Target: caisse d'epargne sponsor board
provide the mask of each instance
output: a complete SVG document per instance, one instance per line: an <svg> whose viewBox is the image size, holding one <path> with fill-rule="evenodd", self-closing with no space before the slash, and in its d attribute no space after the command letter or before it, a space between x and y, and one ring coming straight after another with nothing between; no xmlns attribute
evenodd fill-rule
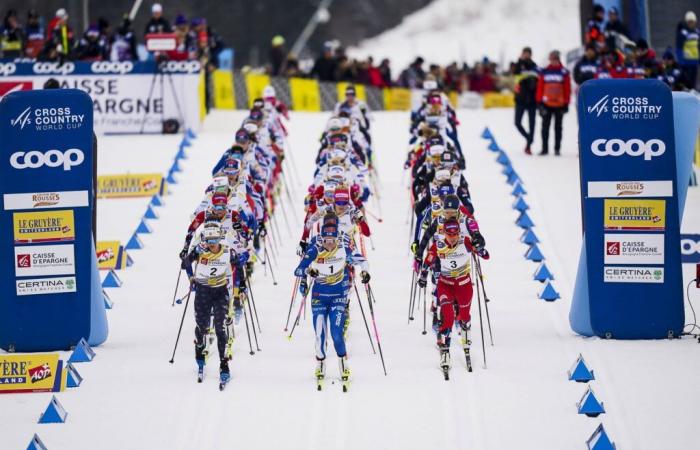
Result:
<svg viewBox="0 0 700 450"><path fill-rule="evenodd" d="M62 244L58 245L18 246L14 247L15 257L15 273L17 277L61 275L71 275L75 274L75 253L73 244Z"/></svg>

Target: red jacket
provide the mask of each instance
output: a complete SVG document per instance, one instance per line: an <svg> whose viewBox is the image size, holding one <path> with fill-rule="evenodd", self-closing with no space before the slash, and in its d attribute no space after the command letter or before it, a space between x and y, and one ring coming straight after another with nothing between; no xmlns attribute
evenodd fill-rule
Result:
<svg viewBox="0 0 700 450"><path fill-rule="evenodd" d="M560 108L566 106L570 103L571 85L570 74L568 70L560 64L550 64L540 72L537 85L536 98L537 103L553 108Z"/></svg>

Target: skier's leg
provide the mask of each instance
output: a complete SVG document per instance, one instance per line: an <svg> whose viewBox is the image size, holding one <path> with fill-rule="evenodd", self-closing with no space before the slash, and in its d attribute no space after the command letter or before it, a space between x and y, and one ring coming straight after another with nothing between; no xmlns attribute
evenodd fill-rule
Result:
<svg viewBox="0 0 700 450"><path fill-rule="evenodd" d="M347 354L346 349L344 335L344 328L346 311L345 298L339 298L334 301L330 310L329 320L330 322L330 331L333 341L337 356L342 358Z"/></svg>
<svg viewBox="0 0 700 450"><path fill-rule="evenodd" d="M458 309L457 320L464 329L464 325L470 322L471 318L470 310L473 296L473 286L469 274L465 279L459 282L455 287Z"/></svg>
<svg viewBox="0 0 700 450"><path fill-rule="evenodd" d="M213 298L213 305L214 327L217 339L217 346L220 359L225 359L225 349L228 339L225 322L228 311L228 306L229 302L227 289L225 286L220 288L216 288Z"/></svg>
<svg viewBox="0 0 700 450"><path fill-rule="evenodd" d="M455 314L453 304L453 291L452 286L446 284L443 280L438 281L437 291L438 301L441 313L441 323L438 334L438 344L443 344L449 347L450 341L450 333L454 324Z"/></svg>
<svg viewBox="0 0 700 450"><path fill-rule="evenodd" d="M313 324L315 332L315 342L316 356L317 360L324 360L326 356L325 351L325 344L327 333L327 319L328 309L322 300L314 297L314 293L312 291L312 298L311 302L312 306L312 312Z"/></svg>
<svg viewBox="0 0 700 450"><path fill-rule="evenodd" d="M195 357L197 361L204 361L204 356L203 352L205 347L205 337L209 326L211 305L209 299L209 288L201 286L199 286L196 291L194 303L195 319L196 324L195 329Z"/></svg>

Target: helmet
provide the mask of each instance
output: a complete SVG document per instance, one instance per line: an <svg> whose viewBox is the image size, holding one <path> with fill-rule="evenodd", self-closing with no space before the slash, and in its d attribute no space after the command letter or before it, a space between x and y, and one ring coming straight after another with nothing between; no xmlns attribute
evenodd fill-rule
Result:
<svg viewBox="0 0 700 450"><path fill-rule="evenodd" d="M342 128L342 124L339 118L335 117L332 117L328 122L327 126L327 130L330 132L337 132L341 130Z"/></svg>
<svg viewBox="0 0 700 450"><path fill-rule="evenodd" d="M443 209L448 210L458 210L459 208L460 202L459 198L455 195L453 194L449 194L451 195L446 195L443 201Z"/></svg>
<svg viewBox="0 0 700 450"><path fill-rule="evenodd" d="M337 206L345 206L349 204L350 198L350 194L348 188L337 188L334 193L334 201Z"/></svg>
<svg viewBox="0 0 700 450"><path fill-rule="evenodd" d="M338 234L337 221L335 223L329 222L323 224L321 230L321 236L324 238L337 238Z"/></svg>
<svg viewBox="0 0 700 450"><path fill-rule="evenodd" d="M221 227L218 223L214 222L205 223L204 227L201 233L201 240L208 244L216 244L221 240L222 236L222 232Z"/></svg>
<svg viewBox="0 0 700 450"><path fill-rule="evenodd" d="M461 228L459 223L457 219L452 218L445 221L444 228L445 234L449 236L455 236L460 234Z"/></svg>
<svg viewBox="0 0 700 450"><path fill-rule="evenodd" d="M271 98L275 98L276 96L276 92L274 87L270 85L268 85L263 89L262 94L263 98L266 99Z"/></svg>

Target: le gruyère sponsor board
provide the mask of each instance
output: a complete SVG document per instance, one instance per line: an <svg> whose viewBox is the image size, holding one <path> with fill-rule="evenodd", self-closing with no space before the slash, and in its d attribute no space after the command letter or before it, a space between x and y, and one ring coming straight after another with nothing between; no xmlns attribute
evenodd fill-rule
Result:
<svg viewBox="0 0 700 450"><path fill-rule="evenodd" d="M588 181L588 197L595 198L620 197L673 197L673 182L669 180L667 181Z"/></svg>
<svg viewBox="0 0 700 450"><path fill-rule="evenodd" d="M14 247L15 257L15 273L17 277L59 275L71 275L75 274L74 244L64 244L61 245L19 246Z"/></svg>
<svg viewBox="0 0 700 450"><path fill-rule="evenodd" d="M665 200L650 200L604 199L604 230L638 230L661 231L665 229L666 218L665 209Z"/></svg>
<svg viewBox="0 0 700 450"><path fill-rule="evenodd" d="M97 198L142 197L151 197L158 194L162 195L164 192L164 180L162 174L156 173L151 173L147 174L98 175L97 186Z"/></svg>
<svg viewBox="0 0 700 450"><path fill-rule="evenodd" d="M604 266L604 282L611 283L664 283L664 267L627 266Z"/></svg>
<svg viewBox="0 0 700 450"><path fill-rule="evenodd" d="M75 233L74 216L72 210L54 210L56 211L24 212L13 213L14 243L35 243L50 242L71 241L75 239Z"/></svg>
<svg viewBox="0 0 700 450"><path fill-rule="evenodd" d="M38 278L20 279L16 280L16 293L18 296L29 295L54 294L65 293L72 293L77 292L76 280L75 276L68 276L66 277Z"/></svg>
<svg viewBox="0 0 700 450"><path fill-rule="evenodd" d="M88 207L88 191L59 191L57 192L23 193L3 194L4 210L44 209L57 208Z"/></svg>
<svg viewBox="0 0 700 450"><path fill-rule="evenodd" d="M605 249L604 264L664 264L664 235L659 233L655 234L625 234L621 233L611 234L606 233L604 238L605 240Z"/></svg>
<svg viewBox="0 0 700 450"><path fill-rule="evenodd" d="M29 354L0 354L0 394L13 393L44 392L57 392L65 389L65 379L63 372L63 365L58 353L33 353Z"/></svg>

